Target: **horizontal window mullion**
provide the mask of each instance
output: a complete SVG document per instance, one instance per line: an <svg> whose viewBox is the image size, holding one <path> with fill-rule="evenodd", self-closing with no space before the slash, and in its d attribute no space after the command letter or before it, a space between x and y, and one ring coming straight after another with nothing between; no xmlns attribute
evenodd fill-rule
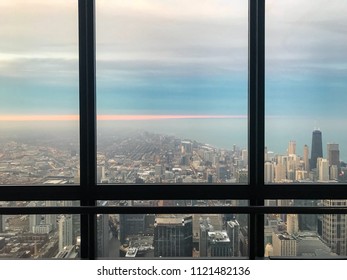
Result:
<svg viewBox="0 0 347 280"><path fill-rule="evenodd" d="M29 186L0 186L0 201L15 201L32 200L30 201L39 200L80 200L87 194L84 192L82 192L80 187L75 185L57 185Z"/></svg>
<svg viewBox="0 0 347 280"><path fill-rule="evenodd" d="M269 185L261 187L262 196L266 199L347 199L347 186L343 185L283 185Z"/></svg>
<svg viewBox="0 0 347 280"><path fill-rule="evenodd" d="M116 185L98 186L89 191L85 191L86 188L72 185L62 185L50 186L46 185L38 186L0 186L1 191L0 201L41 200L90 200L91 198L97 200L112 200L135 199L147 200L164 199L238 199L251 200L251 195L250 186L244 185L213 185L205 184L203 185L177 185L173 186L161 185ZM258 190L258 198L263 199L347 199L347 186L338 184L334 185L315 185L311 184L303 185L297 185L293 184L289 185L279 184L274 185L266 185L257 186Z"/></svg>

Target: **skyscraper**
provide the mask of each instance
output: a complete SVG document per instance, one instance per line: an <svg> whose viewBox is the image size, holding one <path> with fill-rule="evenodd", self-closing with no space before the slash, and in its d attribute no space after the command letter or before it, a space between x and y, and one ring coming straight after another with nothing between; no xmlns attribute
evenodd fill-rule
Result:
<svg viewBox="0 0 347 280"><path fill-rule="evenodd" d="M298 215L296 214L287 214L287 232L291 235L297 235L297 234L299 231L299 224Z"/></svg>
<svg viewBox="0 0 347 280"><path fill-rule="evenodd" d="M72 216L70 215L64 215L60 218L58 226L59 230L59 251L65 250L64 249L64 247L71 245L73 245L73 227Z"/></svg>
<svg viewBox="0 0 347 280"><path fill-rule="evenodd" d="M309 158L309 149L307 145L304 145L304 153L303 157L304 163L304 170L308 172L310 171Z"/></svg>
<svg viewBox="0 0 347 280"><path fill-rule="evenodd" d="M323 158L322 139L322 134L320 130L314 130L312 134L312 144L311 155L310 166L311 170L316 168L317 166L317 158Z"/></svg>
<svg viewBox="0 0 347 280"><path fill-rule="evenodd" d="M109 237L110 233L109 224L109 215L107 214L98 214L97 217L97 253L98 257L102 257L107 258L109 257Z"/></svg>
<svg viewBox="0 0 347 280"><path fill-rule="evenodd" d="M329 166L331 166L336 165L338 168L339 166L340 161L339 154L340 156L339 148L339 144L328 143L327 146L327 158L329 162Z"/></svg>
<svg viewBox="0 0 347 280"><path fill-rule="evenodd" d="M318 177L319 181L324 182L330 181L329 180L329 164L327 159L320 158L319 157L317 161L318 163L317 169L318 173Z"/></svg>
<svg viewBox="0 0 347 280"><path fill-rule="evenodd" d="M120 237L120 241L122 244L126 242L127 237L131 235L135 235L142 234L145 232L145 214L120 214L120 229L119 233Z"/></svg>
<svg viewBox="0 0 347 280"><path fill-rule="evenodd" d="M347 226L347 214L323 214L323 230L322 236L323 240L327 243L334 253L339 255L346 256L347 254L347 236L346 232ZM322 204L326 207L331 207L336 206L347 207L347 200L324 200Z"/></svg>
<svg viewBox="0 0 347 280"><path fill-rule="evenodd" d="M154 257L191 257L193 249L193 243L192 216L170 215L160 215L155 219L154 230Z"/></svg>
<svg viewBox="0 0 347 280"><path fill-rule="evenodd" d="M272 162L265 162L265 168L264 166L265 172L265 179L264 177L265 183L273 183L274 181L274 167Z"/></svg>
<svg viewBox="0 0 347 280"><path fill-rule="evenodd" d="M289 140L288 151L288 155L295 155L296 153L296 141L291 140L290 142Z"/></svg>
<svg viewBox="0 0 347 280"><path fill-rule="evenodd" d="M232 249L232 256L237 257L240 255L240 225L237 220L227 221L227 233L231 243Z"/></svg>

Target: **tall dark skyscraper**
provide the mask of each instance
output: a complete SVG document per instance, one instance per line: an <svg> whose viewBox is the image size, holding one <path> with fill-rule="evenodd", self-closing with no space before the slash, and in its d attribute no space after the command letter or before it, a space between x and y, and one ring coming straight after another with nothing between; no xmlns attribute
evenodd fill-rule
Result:
<svg viewBox="0 0 347 280"><path fill-rule="evenodd" d="M322 132L319 130L314 130L312 134L312 142L311 155L310 166L311 170L317 167L317 158L322 157L323 157L322 142Z"/></svg>

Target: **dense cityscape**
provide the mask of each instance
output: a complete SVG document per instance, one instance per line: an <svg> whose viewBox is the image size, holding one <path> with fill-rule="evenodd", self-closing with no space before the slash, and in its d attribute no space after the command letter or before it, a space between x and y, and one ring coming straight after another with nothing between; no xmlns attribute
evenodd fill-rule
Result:
<svg viewBox="0 0 347 280"><path fill-rule="evenodd" d="M248 184L248 149L233 146L231 150L218 148L192 140L146 132L138 132L99 140L97 158L97 184L144 184L205 183ZM97 215L97 250L99 258L136 257L248 257L248 216L239 214L220 214L161 215L149 214L121 214ZM80 215L0 215L0 258L79 258L80 241ZM2 138L0 145L0 185L34 185L79 184L79 159L78 146L74 141L42 143L27 142L19 140ZM276 215L266 214L265 225L264 256L329 257L347 254L346 215L320 215L288 214ZM277 154L265 148L265 183L333 183L346 182L347 166L339 159L339 145L335 143L328 143L325 158L323 154L322 131L314 130L312 134L311 154L308 144L303 146L304 156L297 155L296 141L290 139L287 151L282 154ZM227 207L247 205L247 201L230 200L201 200L99 201L100 206L156 206L222 206ZM267 200L264 205L273 206L346 206L346 200ZM0 206L20 206L25 207L48 206L78 206L78 202L68 201L13 201L11 202L0 202Z"/></svg>

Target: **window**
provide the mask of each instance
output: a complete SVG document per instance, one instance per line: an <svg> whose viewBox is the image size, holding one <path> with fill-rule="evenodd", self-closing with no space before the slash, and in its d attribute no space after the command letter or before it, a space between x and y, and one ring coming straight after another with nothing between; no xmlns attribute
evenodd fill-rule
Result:
<svg viewBox="0 0 347 280"><path fill-rule="evenodd" d="M151 0L140 2L109 1L97 0L96 5L96 60L97 147L98 183L143 183L147 184L204 183L247 183L248 158L247 153L247 54L248 6L244 0L223 1L206 0L202 5L196 0L186 1L182 0L170 1Z"/></svg>
<svg viewBox="0 0 347 280"><path fill-rule="evenodd" d="M218 223L222 213L232 218L226 229L231 246L227 248L216 242L226 235L222 232L217 233L207 232L208 221L203 221L199 233L199 238L209 242L202 243L199 249L209 256L221 254L228 257L236 257L245 256L251 259L264 258L264 252L271 252L271 248L265 244L270 240L284 246L277 246L275 256L297 256L293 240L284 234L272 234L272 226L282 226L277 217L286 218L295 232L299 213L301 218L308 221L314 216L320 215L323 224L322 231L331 241L330 247L339 255L343 255L346 245L345 239L333 240L331 232L335 231L338 237L343 236L346 213L345 203L337 207L333 202L344 202L347 197L347 190L344 185L309 184L305 185L287 184L264 184L266 165L264 165L265 125L265 0L248 1L249 16L248 21L248 124L248 184L231 184L227 182L216 184L212 182L189 184L179 182L173 186L168 184L145 184L141 180L134 184L98 184L98 175L102 178L103 170L97 155L98 132L97 127L97 90L102 84L96 86L97 71L98 67L96 57L96 37L95 26L98 14L95 14L95 0L79 0L74 7L78 7L78 24L79 59L79 148L72 156L79 154L79 184L45 185L28 184L24 187L16 183L1 185L0 200L5 201L0 208L1 219L10 214L14 218L11 225L23 222L24 214L33 222L32 230L44 234L50 227L38 222L45 214L44 220L52 220L52 215L59 215L60 230L72 233L61 236L70 237L79 233L71 229L74 223L80 227L79 250L81 259L93 259L107 255L105 243L110 235L115 235L122 232L116 230L116 216L128 225L127 232L140 232L147 228L136 228L142 224L156 225L152 246L157 246L156 256L183 256L185 245L195 238L193 229L193 213L214 215ZM67 248L60 257L74 255L73 248ZM293 207L285 201L302 201L301 206ZM315 206L313 201L324 200L327 206L319 205ZM0 251L5 239L0 239ZM7 100L8 96L2 93L1 97ZM167 242L169 234L173 244ZM2 125L7 124L7 120L3 118ZM43 201L55 201L45 205ZM35 246L29 249L37 253ZM235 253L230 247L239 249ZM19 204L22 200L30 203ZM53 6L48 6L48 10L53 10ZM4 224L11 222L6 218ZM304 242L307 235L300 239ZM246 233L240 227L247 228ZM39 201L35 208L34 201ZM127 202L132 207L125 207ZM1 75L2 82L7 83ZM156 172L161 173L159 166ZM69 201L68 205L61 201ZM133 255L131 249L127 253ZM21 7L24 2L18 2ZM189 150L189 145L183 149ZM40 6L40 2L33 2Z"/></svg>

